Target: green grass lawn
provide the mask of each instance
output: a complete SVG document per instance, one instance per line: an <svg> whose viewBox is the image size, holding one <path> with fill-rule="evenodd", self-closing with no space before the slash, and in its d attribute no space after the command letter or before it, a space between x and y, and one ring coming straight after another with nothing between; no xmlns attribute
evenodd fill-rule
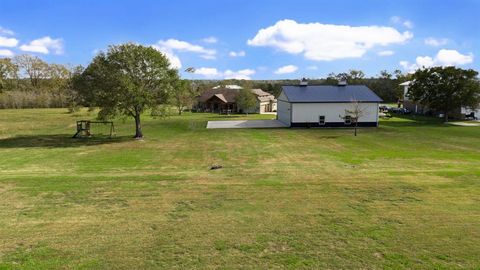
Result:
<svg viewBox="0 0 480 270"><path fill-rule="evenodd" d="M446 125L427 118L394 118L382 121L379 128L360 129L358 138L348 129L257 129L205 130L207 120L223 120L227 118L212 114L188 114L162 119L144 118L145 141L130 140L134 132L132 120L116 120L117 138L70 139L75 131L75 120L95 117L85 111L72 115L65 109L38 109L34 110L0 110L0 269L82 269L221 268L270 269L274 268L351 269L480 269L480 127L465 127ZM247 119L270 119L271 115L250 115ZM211 164L222 164L224 169L210 171ZM245 116L233 116L228 119L241 119Z"/></svg>

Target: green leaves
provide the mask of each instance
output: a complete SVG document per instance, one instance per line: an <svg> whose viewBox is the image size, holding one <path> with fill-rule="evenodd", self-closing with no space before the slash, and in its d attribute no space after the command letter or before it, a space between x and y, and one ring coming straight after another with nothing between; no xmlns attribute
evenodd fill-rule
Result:
<svg viewBox="0 0 480 270"><path fill-rule="evenodd" d="M113 114L120 113L126 115L133 116L157 105L167 102L167 97L172 88L172 83L178 79L177 71L170 69L168 59L162 54L153 48L130 43L120 45L110 46L107 52L98 54L83 73L82 78L77 85L81 87L79 91L89 104L102 107L102 111L106 114Z"/></svg>
<svg viewBox="0 0 480 270"><path fill-rule="evenodd" d="M479 73L471 69L467 70L454 67L435 67L431 68L417 70L413 77L412 83L407 94L409 98L425 106L427 106L432 110L445 113L445 119L448 120L448 114L463 107L470 107L474 108L478 106L480 102L480 89L478 80L476 77Z"/></svg>
<svg viewBox="0 0 480 270"><path fill-rule="evenodd" d="M239 89L239 93L236 98L236 102L238 107L242 109L244 113L254 109L257 103L256 96L253 94L251 89L245 88Z"/></svg>

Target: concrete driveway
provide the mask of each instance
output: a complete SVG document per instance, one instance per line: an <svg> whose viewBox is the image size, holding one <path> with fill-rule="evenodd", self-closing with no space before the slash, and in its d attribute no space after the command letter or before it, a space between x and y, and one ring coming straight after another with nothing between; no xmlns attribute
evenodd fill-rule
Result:
<svg viewBox="0 0 480 270"><path fill-rule="evenodd" d="M480 120L471 120L473 121L459 122L449 122L447 123L451 125L464 126L480 126Z"/></svg>
<svg viewBox="0 0 480 270"><path fill-rule="evenodd" d="M242 120L240 121L208 121L206 129L221 129L242 128L282 128L287 126L281 122L277 120Z"/></svg>

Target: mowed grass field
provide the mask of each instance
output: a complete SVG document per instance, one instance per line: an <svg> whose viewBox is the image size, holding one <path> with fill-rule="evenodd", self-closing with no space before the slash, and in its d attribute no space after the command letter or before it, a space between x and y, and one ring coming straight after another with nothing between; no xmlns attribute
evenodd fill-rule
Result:
<svg viewBox="0 0 480 270"><path fill-rule="evenodd" d="M194 268L247 269L303 268L316 269L480 269L480 127L449 126L428 118L397 118L382 120L379 128L360 129L358 138L348 129L260 129L206 130L206 121L226 119L222 116L211 114L187 114L163 119L143 118L145 141L132 140L133 126L131 119L116 119L117 138L70 139L75 131L75 120L95 118L85 110L72 116L66 109L36 109L32 110L0 110L0 269L190 269ZM250 115L247 119L270 119L271 115ZM222 164L222 169L210 171L211 164ZM244 115L230 119L246 119Z"/></svg>

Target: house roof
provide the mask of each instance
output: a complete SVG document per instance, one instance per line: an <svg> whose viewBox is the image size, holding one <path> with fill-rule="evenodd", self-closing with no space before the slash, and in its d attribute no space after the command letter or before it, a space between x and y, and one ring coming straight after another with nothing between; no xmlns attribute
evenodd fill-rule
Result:
<svg viewBox="0 0 480 270"><path fill-rule="evenodd" d="M206 91L199 96L198 101L201 102L205 102L211 98L215 96L221 100L226 103L234 103L237 96L239 92L239 89L223 88L214 88ZM271 94L260 89L252 89L252 93L256 95L258 100L263 101L267 101L271 100L275 101L275 97Z"/></svg>
<svg viewBox="0 0 480 270"><path fill-rule="evenodd" d="M271 96L273 95L269 93L264 91L261 89L252 89L252 92L258 96Z"/></svg>
<svg viewBox="0 0 480 270"><path fill-rule="evenodd" d="M297 85L293 86L283 86L282 89L289 102L297 102L301 103L314 102L323 102L327 103L342 102L351 102L355 101L362 102L379 102L384 101L376 95L373 91L364 85L351 85L341 86L319 85L300 86Z"/></svg>
<svg viewBox="0 0 480 270"><path fill-rule="evenodd" d="M205 102L211 98L216 95L222 95L223 99L221 97L220 99L225 102L230 103L236 102L235 101L235 99L239 91L235 89L222 88L219 88L215 89L210 89L201 94L197 101L201 102Z"/></svg>
<svg viewBox="0 0 480 270"><path fill-rule="evenodd" d="M228 102L224 96L223 94L217 94L213 95L215 96L221 100L226 103L228 103Z"/></svg>

